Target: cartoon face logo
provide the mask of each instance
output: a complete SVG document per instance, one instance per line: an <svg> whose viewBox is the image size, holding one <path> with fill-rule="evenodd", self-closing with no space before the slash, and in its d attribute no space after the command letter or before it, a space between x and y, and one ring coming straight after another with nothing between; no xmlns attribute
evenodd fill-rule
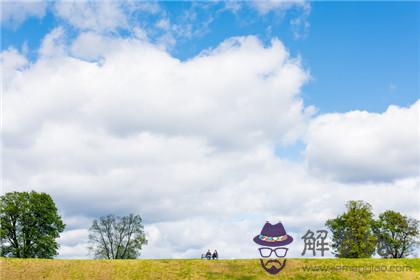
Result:
<svg viewBox="0 0 420 280"><path fill-rule="evenodd" d="M288 248L283 246L290 244L294 240L291 236L286 234L286 232L283 226L280 222L274 225L268 222L266 222L262 229L260 234L254 237L254 242L262 246L258 249L261 257L260 259L260 263L264 270L273 275L278 273L284 268L286 264L286 260L285 258L287 254Z"/></svg>

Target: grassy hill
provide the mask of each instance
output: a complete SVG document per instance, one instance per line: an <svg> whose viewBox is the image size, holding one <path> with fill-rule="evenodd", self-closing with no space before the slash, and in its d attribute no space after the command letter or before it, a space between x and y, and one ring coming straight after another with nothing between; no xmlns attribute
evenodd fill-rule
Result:
<svg viewBox="0 0 420 280"><path fill-rule="evenodd" d="M420 259L385 260L381 259L288 259L286 267L278 274L274 276L268 274L260 267L258 259L236 260L222 260L214 261L189 259L185 260L110 260L52 260L30 259L10 259L0 258L1 280L11 279L15 280L22 279L97 279L105 280L110 279L124 280L129 279L244 279L346 279L420 279ZM390 270L404 270L402 271L389 271ZM374 271L381 269L386 271ZM337 270L343 271L331 271L332 269Z"/></svg>

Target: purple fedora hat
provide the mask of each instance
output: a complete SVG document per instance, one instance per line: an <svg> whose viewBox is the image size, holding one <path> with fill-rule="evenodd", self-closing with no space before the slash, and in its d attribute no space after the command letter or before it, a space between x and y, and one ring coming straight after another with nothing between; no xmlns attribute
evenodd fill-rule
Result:
<svg viewBox="0 0 420 280"><path fill-rule="evenodd" d="M253 241L260 245L266 246L270 246L274 247L286 245L290 244L293 240L293 238L289 235L287 235L285 230L281 222L278 223L274 225L268 222L266 222L262 229L260 234L254 237Z"/></svg>

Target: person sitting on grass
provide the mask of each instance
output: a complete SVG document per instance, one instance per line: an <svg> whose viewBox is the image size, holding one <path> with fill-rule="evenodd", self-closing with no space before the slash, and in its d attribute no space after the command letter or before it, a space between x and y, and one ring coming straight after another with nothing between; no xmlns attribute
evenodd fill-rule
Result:
<svg viewBox="0 0 420 280"><path fill-rule="evenodd" d="M213 260L218 259L218 254L217 250L214 250L213 255L212 253L212 258Z"/></svg>
<svg viewBox="0 0 420 280"><path fill-rule="evenodd" d="M210 260L212 256L210 249L208 249L208 250L205 256L206 256L207 259Z"/></svg>

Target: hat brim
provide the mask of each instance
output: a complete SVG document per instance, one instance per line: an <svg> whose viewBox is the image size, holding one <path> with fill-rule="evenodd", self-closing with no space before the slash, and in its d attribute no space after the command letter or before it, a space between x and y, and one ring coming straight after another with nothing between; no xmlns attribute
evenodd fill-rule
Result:
<svg viewBox="0 0 420 280"><path fill-rule="evenodd" d="M275 247L287 245L293 242L293 238L289 235L287 235L287 239L280 241L270 242L264 241L259 238L259 235L258 235L253 238L254 242L260 245L264 246Z"/></svg>

